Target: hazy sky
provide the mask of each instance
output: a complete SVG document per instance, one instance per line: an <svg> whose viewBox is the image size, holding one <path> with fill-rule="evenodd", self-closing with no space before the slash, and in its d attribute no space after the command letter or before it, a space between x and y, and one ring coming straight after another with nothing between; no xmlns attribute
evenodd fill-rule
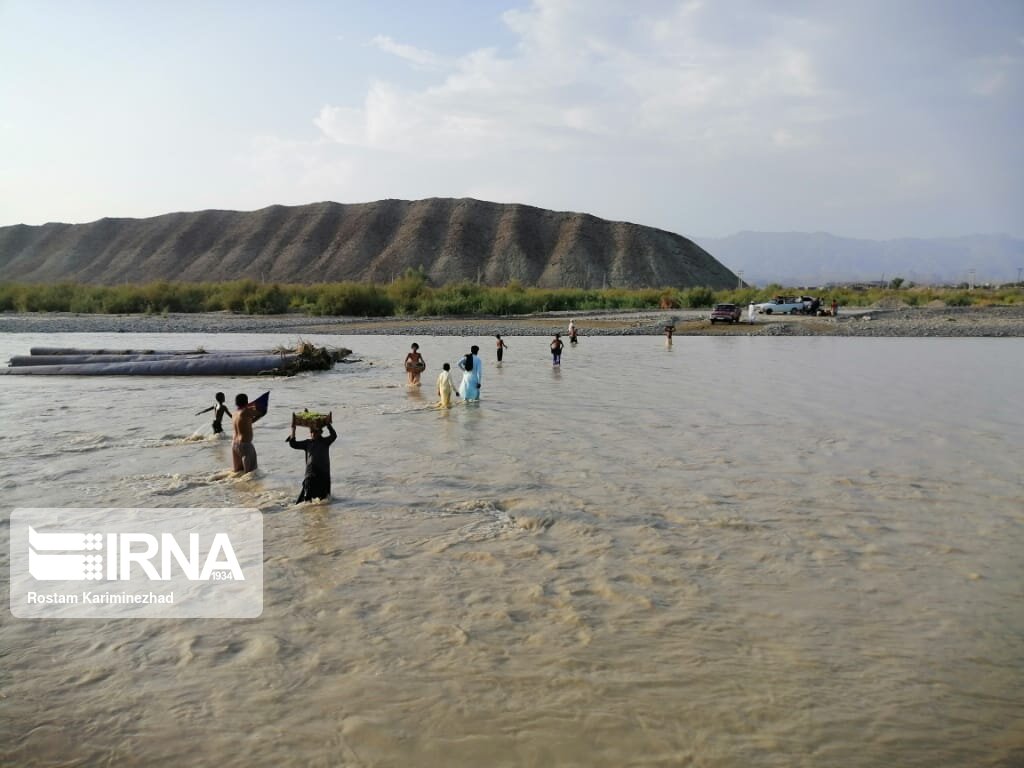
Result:
<svg viewBox="0 0 1024 768"><path fill-rule="evenodd" d="M722 236L739 230L824 231L855 237L935 236L989 232L1024 233L1024 0L443 0L303 2L75 2L0 0L0 225L144 216L203 208L254 209L275 203L362 202L384 198L467 197L577 211L665 228L690 236Z"/></svg>

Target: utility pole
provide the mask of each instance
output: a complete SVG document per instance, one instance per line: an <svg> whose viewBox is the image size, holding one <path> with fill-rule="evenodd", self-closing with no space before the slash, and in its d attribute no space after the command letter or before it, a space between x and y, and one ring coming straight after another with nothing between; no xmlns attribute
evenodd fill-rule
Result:
<svg viewBox="0 0 1024 768"><path fill-rule="evenodd" d="M737 289L742 289L744 284L743 279L744 270L738 270L736 273L738 280Z"/></svg>
<svg viewBox="0 0 1024 768"><path fill-rule="evenodd" d="M1019 285L1022 281L1021 274L1022 276L1022 271L1024 271L1024 267L1018 267L1017 270L1018 274L1017 278L1017 282Z"/></svg>
<svg viewBox="0 0 1024 768"><path fill-rule="evenodd" d="M970 269L968 273L969 275L969 289L973 291L974 289L976 269Z"/></svg>

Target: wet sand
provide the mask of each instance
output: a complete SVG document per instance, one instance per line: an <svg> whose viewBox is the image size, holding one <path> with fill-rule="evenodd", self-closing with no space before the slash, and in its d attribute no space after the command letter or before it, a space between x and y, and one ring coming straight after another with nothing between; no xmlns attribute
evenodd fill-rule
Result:
<svg viewBox="0 0 1024 768"><path fill-rule="evenodd" d="M897 308L841 308L839 317L759 316L753 325L745 321L734 324L709 322L707 310L677 310L556 312L513 316L356 318L352 317L313 317L305 315L248 315L224 313L145 315L107 315L60 313L5 313L0 316L0 333L160 333L268 333L410 335L435 336L533 335L544 336L566 332L569 319L574 319L581 336L662 335L666 324L674 324L676 336L726 335L900 337L1024 337L1024 306L996 306L992 307Z"/></svg>

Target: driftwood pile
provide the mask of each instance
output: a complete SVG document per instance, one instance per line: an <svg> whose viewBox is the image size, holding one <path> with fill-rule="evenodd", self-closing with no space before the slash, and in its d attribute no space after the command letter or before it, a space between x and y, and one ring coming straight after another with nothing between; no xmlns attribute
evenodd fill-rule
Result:
<svg viewBox="0 0 1024 768"><path fill-rule="evenodd" d="M170 376L244 376L261 375L286 376L305 371L328 370L351 353L348 349L319 347L306 343L301 343L291 349L281 348L269 351L206 351L201 349L172 351L91 349L32 347L29 355L12 356L6 369L0 368L0 374L13 375L147 375Z"/></svg>

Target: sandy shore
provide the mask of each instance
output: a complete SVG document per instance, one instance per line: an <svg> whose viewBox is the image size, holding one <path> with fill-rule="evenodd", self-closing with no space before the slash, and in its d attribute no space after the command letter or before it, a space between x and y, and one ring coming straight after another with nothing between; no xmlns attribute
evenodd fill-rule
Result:
<svg viewBox="0 0 1024 768"><path fill-rule="evenodd" d="M997 307L966 307L878 309L856 308L841 310L838 318L759 316L757 324L710 324L707 310L561 312L509 317L411 317L389 318L313 317L303 315L259 316L223 313L147 315L106 315L55 313L0 313L0 333L244 333L434 335L482 336L500 334L511 336L564 334L570 317L574 319L581 335L662 335L665 324L674 323L676 336L727 335L901 337L1024 337L1024 306Z"/></svg>

